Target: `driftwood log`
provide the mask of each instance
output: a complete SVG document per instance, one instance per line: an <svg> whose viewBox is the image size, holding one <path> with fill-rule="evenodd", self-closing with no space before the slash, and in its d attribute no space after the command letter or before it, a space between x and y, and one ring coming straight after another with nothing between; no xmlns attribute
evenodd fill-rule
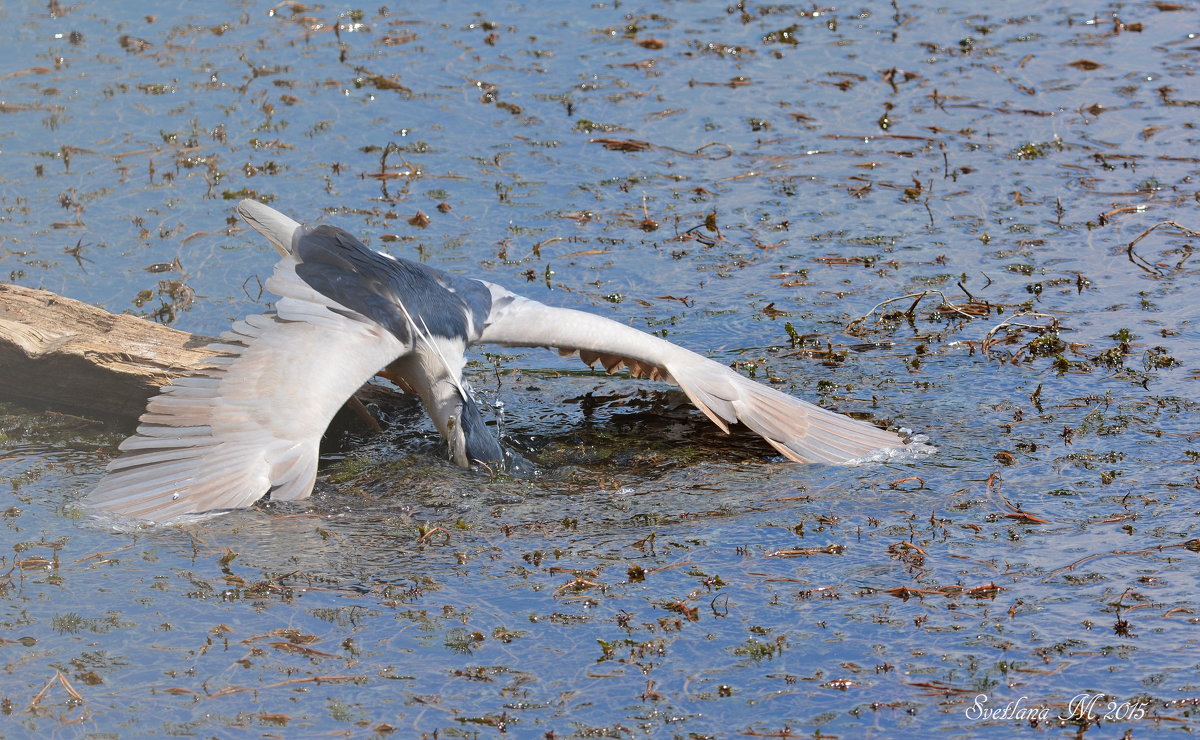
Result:
<svg viewBox="0 0 1200 740"><path fill-rule="evenodd" d="M111 314L103 309L44 290L0 283L0 399L30 407L66 411L108 421L132 423L144 410L147 399L177 376L197 370L204 359L212 355L205 347L215 339L185 332L133 316ZM375 385L361 390L357 397L377 403L397 395ZM351 400L360 422L377 429L377 424L365 416L361 403Z"/></svg>
<svg viewBox="0 0 1200 740"><path fill-rule="evenodd" d="M0 285L0 396L23 405L64 410L108 419L131 420L142 414L146 400L176 376L196 370L202 360L212 354L204 349L213 339L180 331L130 315L115 315L94 306L42 290L12 285Z"/></svg>

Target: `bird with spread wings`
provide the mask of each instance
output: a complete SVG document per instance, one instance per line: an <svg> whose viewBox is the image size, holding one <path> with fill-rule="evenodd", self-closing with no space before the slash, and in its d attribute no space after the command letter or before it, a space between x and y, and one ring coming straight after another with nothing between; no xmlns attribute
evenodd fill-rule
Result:
<svg viewBox="0 0 1200 740"><path fill-rule="evenodd" d="M489 430L462 375L467 347L478 344L556 348L564 356L576 354L589 365L674 384L722 431L739 422L759 435L784 457L797 462L851 463L876 451L905 447L899 435L824 409L747 378L724 365L642 331L587 312L553 307L516 295L505 288L371 250L346 231L330 225L304 226L258 201L243 200L237 213L282 255L265 287L280 297L273 310L238 321L210 348L215 354L198 373L177 379L149 401L135 434L125 440L98 486L85 498L85 505L159 523L186 514L247 507L268 493L276 500L306 499L316 479L320 439L337 410L360 386L382 370L405 390L418 396L448 445L450 459L458 465L505 463L505 450Z"/></svg>

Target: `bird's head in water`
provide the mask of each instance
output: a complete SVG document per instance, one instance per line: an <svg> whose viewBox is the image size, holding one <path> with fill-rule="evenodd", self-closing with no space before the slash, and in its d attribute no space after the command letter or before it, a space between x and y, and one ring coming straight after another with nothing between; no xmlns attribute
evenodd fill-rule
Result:
<svg viewBox="0 0 1200 740"><path fill-rule="evenodd" d="M519 454L503 447L484 421L478 403L471 397L470 391L459 392L458 397L461 401L459 413L448 420L447 437L451 459L458 465L479 464L491 470L501 470L518 475L528 475L534 471L534 466Z"/></svg>

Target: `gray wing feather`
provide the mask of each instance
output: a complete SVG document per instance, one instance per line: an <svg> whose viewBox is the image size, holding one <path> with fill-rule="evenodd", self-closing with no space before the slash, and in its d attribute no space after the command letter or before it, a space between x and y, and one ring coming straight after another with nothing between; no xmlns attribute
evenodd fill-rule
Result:
<svg viewBox="0 0 1200 740"><path fill-rule="evenodd" d="M237 214L269 241L279 254L284 257L293 253L293 240L301 226L298 222L262 203L249 199L244 199L236 206Z"/></svg>
<svg viewBox="0 0 1200 740"><path fill-rule="evenodd" d="M492 293L492 310L477 341L512 346L540 346L556 348L564 355L577 354L589 365L601 364L609 373L626 366L634 376L657 379L678 385L698 408L726 433L730 424L740 422L767 440L781 455L798 462L852 462L880 449L902 449L905 441L895 434L819 407L742 376L730 368L664 340L600 316L570 309L554 308L516 295L499 286L487 284Z"/></svg>

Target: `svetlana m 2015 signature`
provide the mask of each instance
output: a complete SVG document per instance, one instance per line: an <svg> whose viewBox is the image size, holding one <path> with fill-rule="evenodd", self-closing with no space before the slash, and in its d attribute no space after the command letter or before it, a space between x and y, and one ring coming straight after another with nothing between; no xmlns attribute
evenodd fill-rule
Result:
<svg viewBox="0 0 1200 740"><path fill-rule="evenodd" d="M1053 713L1053 706L1046 704L1030 704L1027 696L1022 696L1005 704L989 706L990 700L986 694L978 694L964 712L967 719L976 720L1046 721L1053 718L1065 721L1075 720L1098 721L1135 721L1144 718L1149 702L1145 700L1121 701L1108 700L1101 694L1082 693L1073 697L1067 705L1065 712Z"/></svg>

